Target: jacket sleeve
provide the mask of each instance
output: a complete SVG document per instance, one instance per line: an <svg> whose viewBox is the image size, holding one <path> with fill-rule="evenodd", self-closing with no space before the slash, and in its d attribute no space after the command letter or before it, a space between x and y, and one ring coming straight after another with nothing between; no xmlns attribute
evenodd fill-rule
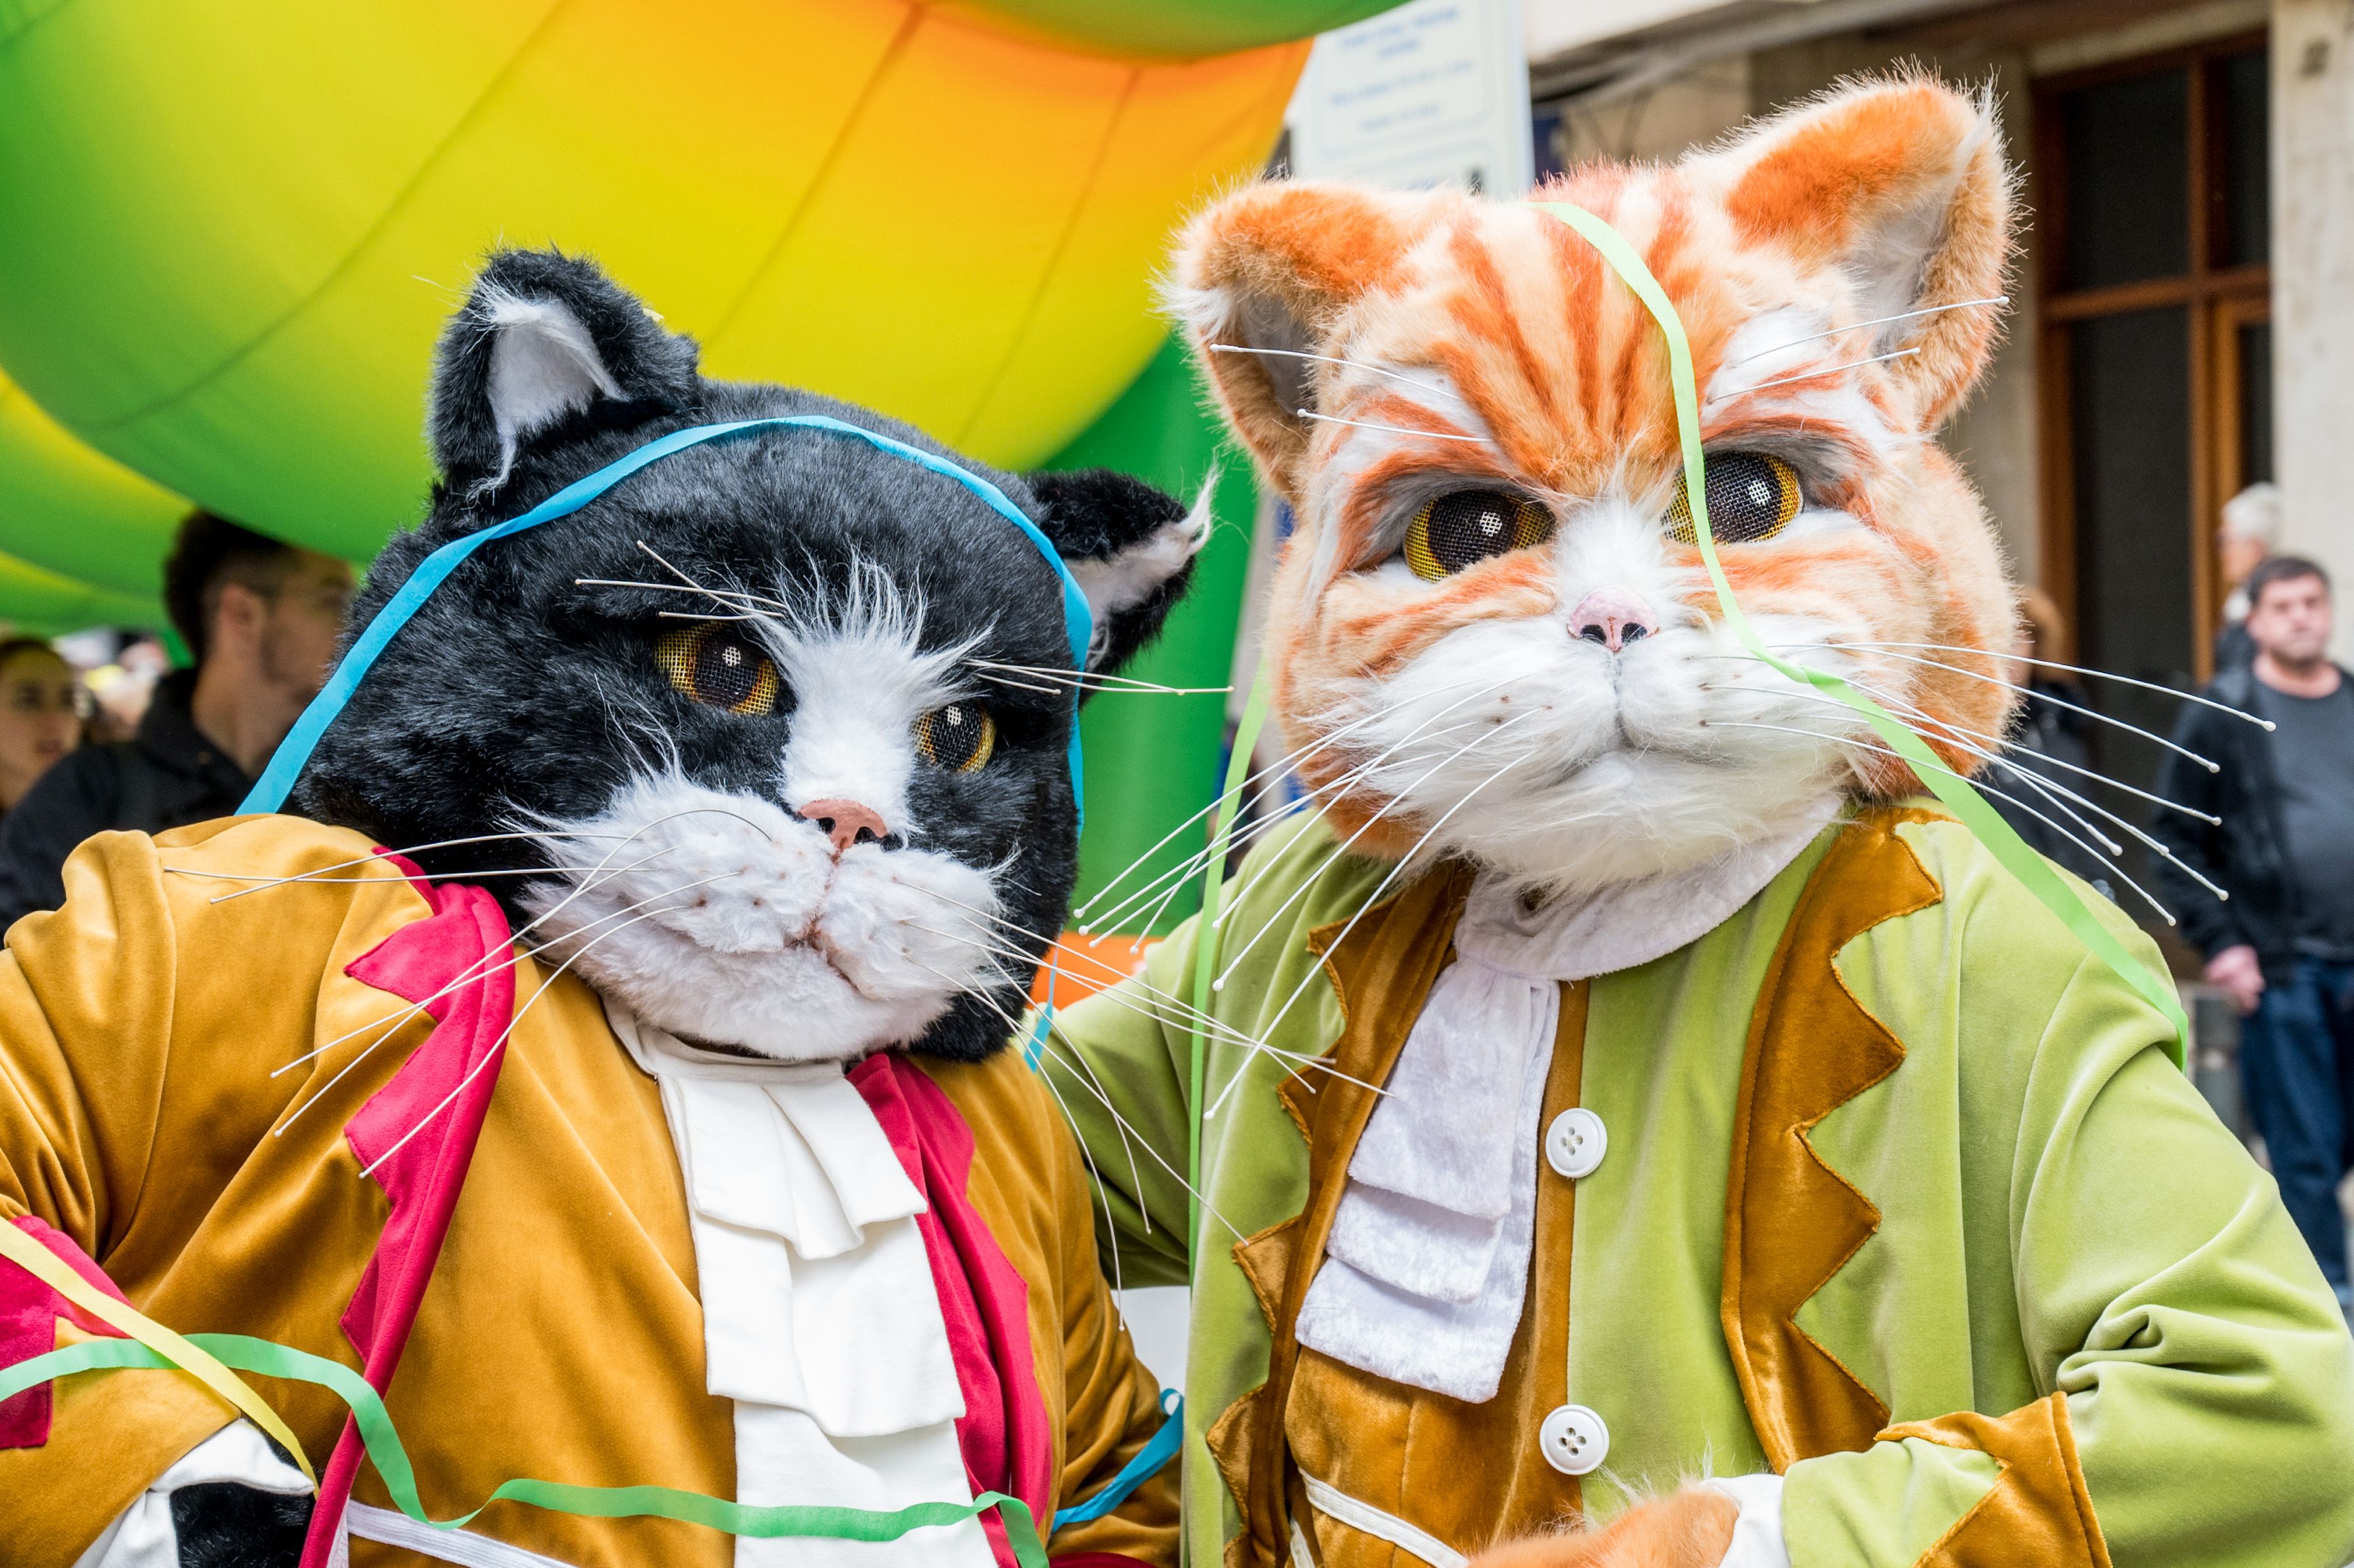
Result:
<svg viewBox="0 0 2354 1568"><path fill-rule="evenodd" d="M1173 1286L1189 1284L1187 1230L1189 1197L1183 1171L1189 1150L1190 1035L1155 995L1184 995L1190 988L1196 921L1190 919L1151 949L1141 981L1128 981L1055 1013L1035 1034L1040 1068L1053 1086L1105 1189L1106 1202L1098 1213L1099 1241L1108 1257L1116 1254L1125 1285Z"/></svg>
<svg viewBox="0 0 2354 1568"><path fill-rule="evenodd" d="M68 755L41 777L0 825L0 931L32 911L56 908L65 901L63 869L69 855L88 836L118 825L114 819L120 793L116 759L111 747L87 747Z"/></svg>
<svg viewBox="0 0 2354 1568"><path fill-rule="evenodd" d="M2239 916L2239 906L2218 899L2182 867L2186 866L2226 889L2233 880L2226 862L2228 839L2225 828L2180 812L2158 809L2150 814L2149 830L2183 865L2155 856L2152 864L2168 903L2183 923L2184 937L2207 958L2250 939ZM2223 815L2224 791L2221 777L2173 752L2165 753L2155 792L2208 817ZM2217 758L2221 738L2209 711L2188 704L2173 737L2178 746L2230 765L2227 758Z"/></svg>
<svg viewBox="0 0 2354 1568"><path fill-rule="evenodd" d="M64 910L21 923L0 959L0 1220L35 1236L90 1278L128 1226L147 1188L163 1087L169 1071L178 953L153 847L143 837L116 833L95 842L67 870L72 895ZM235 1413L193 1380L171 1371L129 1370L81 1374L24 1393L0 1411L0 1505L12 1562L65 1568L174 1462L232 1420ZM101 1327L66 1310L64 1300L18 1266L0 1261L0 1359L12 1363L58 1347Z"/></svg>
<svg viewBox="0 0 2354 1568"><path fill-rule="evenodd" d="M2337 1568L2354 1554L2354 1346L2333 1298L2265 1175L2212 1115L2165 1052L2166 1024L2089 957L2062 995L2029 1073L2009 1181L2009 1234L2021 1330L2041 1398L2003 1415L1961 1414L1891 1427L1867 1450L1802 1460L1787 1472L1783 1521L1793 1568L1988 1568L2018 1563L2104 1568L2112 1561L2142 1568Z"/></svg>
<svg viewBox="0 0 2354 1568"><path fill-rule="evenodd" d="M1062 1468L1057 1478L1058 1509L1066 1511L1096 1497L1150 1445L1165 1422L1160 1383L1137 1357L1099 1261L1090 1218L1098 1194L1070 1135L1058 1126L1050 1129L1062 1175L1066 1415ZM1172 1458L1106 1514L1051 1531L1049 1555L1057 1563L1103 1553L1157 1568L1177 1568L1179 1535L1178 1467Z"/></svg>

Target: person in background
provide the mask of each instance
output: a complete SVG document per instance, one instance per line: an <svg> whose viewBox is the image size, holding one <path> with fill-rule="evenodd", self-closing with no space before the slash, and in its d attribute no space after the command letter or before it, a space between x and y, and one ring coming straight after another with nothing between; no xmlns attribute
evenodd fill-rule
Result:
<svg viewBox="0 0 2354 1568"><path fill-rule="evenodd" d="M196 662L159 682L133 740L76 752L39 781L0 824L0 925L63 902L62 865L72 850L92 833L115 828L154 832L235 812L276 746L324 680L353 592L348 563L264 536L201 511L183 523L165 567L164 607Z"/></svg>
<svg viewBox="0 0 2354 1568"><path fill-rule="evenodd" d="M75 673L69 663L45 641L28 636L0 640L0 812L13 810L43 775L80 743L82 727Z"/></svg>
<svg viewBox="0 0 2354 1568"><path fill-rule="evenodd" d="M2281 523L2281 506L2276 485L2262 481L2242 490L2222 506L2217 556L2227 595L2213 644L2213 668L2218 672L2246 667L2256 652L2244 624L2249 609L2246 580L2277 546Z"/></svg>
<svg viewBox="0 0 2354 1568"><path fill-rule="evenodd" d="M132 740L158 684L170 672L170 661L159 640L152 635L139 635L126 641L109 663L87 671L82 681L95 701L86 730L89 744L96 745Z"/></svg>
<svg viewBox="0 0 2354 1568"><path fill-rule="evenodd" d="M1996 797L1989 801L2031 847L2089 882L2103 896L2114 899L2111 865L2096 848L2075 841L2091 837L2069 814L2091 815L2068 794L2090 795L2088 731L2091 721L2077 710L2088 705L2086 692L2063 671L2035 661L2070 662L2073 645L2058 602L2041 588L2028 588L2020 594L2020 621L2007 678L2035 694L2022 700L2014 713L2005 757L2061 797L2061 804L2008 768L1993 769L1986 781L2015 800Z"/></svg>
<svg viewBox="0 0 2354 1568"><path fill-rule="evenodd" d="M2217 827L2172 812L2158 813L2151 828L2188 866L2229 890L2229 902L2218 901L2179 868L2159 864L2187 937L2206 955L2205 978L2229 993L2244 1018L2241 1052L2247 1097L2285 1202L2342 1301L2354 1312L2348 1262L2347 1222L2337 1196L2354 1139L2354 678L2327 658L2333 611L2327 576L2311 560L2275 556L2250 573L2246 630L2256 650L2249 666L2222 670L2205 694L2273 723L2271 734L2209 707L2187 706L2175 742L2221 765L2217 773L2173 755L2161 771L2159 793L2222 820Z"/></svg>

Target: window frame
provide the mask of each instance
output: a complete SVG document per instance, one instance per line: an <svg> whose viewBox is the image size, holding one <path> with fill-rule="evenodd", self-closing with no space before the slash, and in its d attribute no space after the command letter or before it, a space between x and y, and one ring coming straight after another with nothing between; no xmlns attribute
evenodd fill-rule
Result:
<svg viewBox="0 0 2354 1568"><path fill-rule="evenodd" d="M2037 79L2031 92L2034 156L2028 185L2039 228L2034 257L2041 463L2040 581L2074 617L2082 617L2070 370L2071 328L2085 319L2160 307L2183 306L2189 328L2190 531L2192 673L2201 683L2212 676L2212 644L2224 599L2216 537L2222 504L2240 488L2239 365L2235 328L2270 318L2270 262L2221 265L2227 243L2223 138L2223 60L2268 48L2268 32L2259 29ZM2189 93L2186 163L2189 270L2173 276L2079 290L2064 290L2068 175L2062 98L2081 89L2175 70L2187 70Z"/></svg>

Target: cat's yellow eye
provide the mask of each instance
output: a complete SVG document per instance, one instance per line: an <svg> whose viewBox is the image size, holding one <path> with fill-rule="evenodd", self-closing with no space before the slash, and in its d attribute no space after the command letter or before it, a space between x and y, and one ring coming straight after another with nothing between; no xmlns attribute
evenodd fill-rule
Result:
<svg viewBox="0 0 2354 1568"><path fill-rule="evenodd" d="M1485 559L1539 544L1551 535L1553 524L1550 512L1532 501L1495 490L1468 490L1447 493L1423 504L1411 520L1402 551L1410 569L1426 580L1437 580Z"/></svg>
<svg viewBox="0 0 2354 1568"><path fill-rule="evenodd" d="M664 633L655 643L655 661L674 689L696 702L746 716L762 716L776 713L783 687L774 662L734 626L724 622L701 622Z"/></svg>
<svg viewBox="0 0 2354 1568"><path fill-rule="evenodd" d="M929 764L949 770L968 773L980 769L993 753L997 736L995 724L988 709L976 702L959 702L926 713L915 722L914 736L917 751Z"/></svg>
<svg viewBox="0 0 2354 1568"><path fill-rule="evenodd" d="M1797 470L1780 458L1761 452L1728 452L1707 455L1705 465L1707 508L1712 538L1719 544L1755 543L1774 537L1797 516L1805 501ZM1666 518L1671 537L1687 545L1698 543L1686 485L1680 478L1675 500Z"/></svg>

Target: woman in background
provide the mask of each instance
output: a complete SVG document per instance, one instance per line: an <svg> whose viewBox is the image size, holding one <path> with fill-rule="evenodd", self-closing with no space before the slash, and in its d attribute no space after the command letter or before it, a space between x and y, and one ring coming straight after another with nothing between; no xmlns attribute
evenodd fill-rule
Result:
<svg viewBox="0 0 2354 1568"><path fill-rule="evenodd" d="M28 636L0 641L0 812L14 809L37 779L81 741L81 727L74 671L45 641Z"/></svg>

